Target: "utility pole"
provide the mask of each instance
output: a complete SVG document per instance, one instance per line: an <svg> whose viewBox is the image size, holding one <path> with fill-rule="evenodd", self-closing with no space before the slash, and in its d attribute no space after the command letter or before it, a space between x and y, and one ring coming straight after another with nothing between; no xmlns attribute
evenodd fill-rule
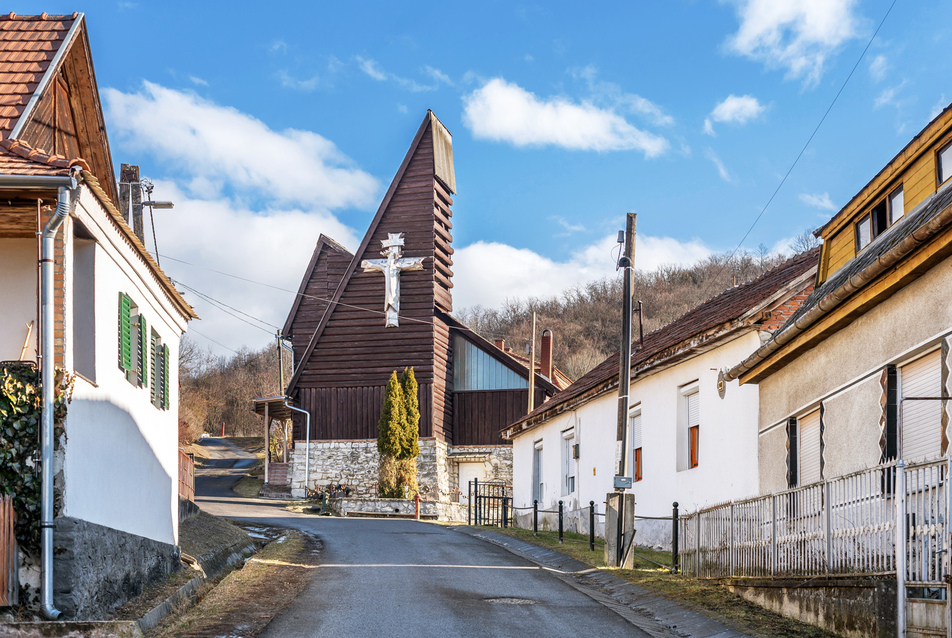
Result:
<svg viewBox="0 0 952 638"><path fill-rule="evenodd" d="M529 387L528 406L528 413L533 411L534 407L534 389L535 375L534 371L535 353L536 316L535 310L532 314L530 349L529 358L529 379L528 383Z"/></svg>
<svg viewBox="0 0 952 638"><path fill-rule="evenodd" d="M285 393L284 374L283 363L283 357L282 336L280 328L276 333L276 342L278 358L279 374L279 394L283 396Z"/></svg>
<svg viewBox="0 0 952 638"><path fill-rule="evenodd" d="M614 485L618 506L616 532L617 566L622 567L626 561L624 542L626 517L624 512L627 489L631 487L631 477L627 476L628 427L631 355L632 351L633 287L633 271L635 251L636 213L627 213L624 251L620 257L618 265L624 269L623 291L622 330L619 372L619 386L617 426L618 467Z"/></svg>

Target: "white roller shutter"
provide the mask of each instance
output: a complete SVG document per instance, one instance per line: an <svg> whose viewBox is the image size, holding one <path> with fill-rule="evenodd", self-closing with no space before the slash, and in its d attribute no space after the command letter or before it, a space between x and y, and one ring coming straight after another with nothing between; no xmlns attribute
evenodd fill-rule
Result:
<svg viewBox="0 0 952 638"><path fill-rule="evenodd" d="M699 425L699 392L694 392L686 397L687 400L688 428L694 427Z"/></svg>
<svg viewBox="0 0 952 638"><path fill-rule="evenodd" d="M637 476L636 459L635 451L642 447L642 419L640 411L629 416L629 423L631 440L630 471L629 475L633 477Z"/></svg>
<svg viewBox="0 0 952 638"><path fill-rule="evenodd" d="M821 425L820 410L816 410L798 420L799 434L799 485L808 485L822 480L821 465Z"/></svg>
<svg viewBox="0 0 952 638"><path fill-rule="evenodd" d="M907 463L940 457L941 451L941 401L904 401L901 405L901 456ZM940 351L936 350L900 368L900 397L938 397L941 393L941 366Z"/></svg>

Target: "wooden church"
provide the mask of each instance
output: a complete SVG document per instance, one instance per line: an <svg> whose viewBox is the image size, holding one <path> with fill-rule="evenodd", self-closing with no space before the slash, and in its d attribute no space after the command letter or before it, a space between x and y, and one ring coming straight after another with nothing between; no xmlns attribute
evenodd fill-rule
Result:
<svg viewBox="0 0 952 638"><path fill-rule="evenodd" d="M303 495L304 440L310 439L309 487L343 482L364 496L373 494L377 469L375 441L385 388L391 374L412 366L419 384L421 456L418 462L421 489L429 499L454 500L469 478L511 480L511 447L500 438L500 430L528 412L529 371L525 363L452 318L452 199L456 191L451 135L435 115L428 110L355 255L324 235L320 236L283 330L293 345L295 367L286 395L311 415L308 438L303 417L294 419L295 445L292 494ZM534 383L536 406L565 385L565 376L553 372L550 341Z"/></svg>

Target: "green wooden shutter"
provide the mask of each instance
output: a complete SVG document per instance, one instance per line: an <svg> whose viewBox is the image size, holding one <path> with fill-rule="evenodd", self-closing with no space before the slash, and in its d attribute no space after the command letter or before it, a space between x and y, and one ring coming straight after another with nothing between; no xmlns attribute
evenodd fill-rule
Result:
<svg viewBox="0 0 952 638"><path fill-rule="evenodd" d="M132 369L132 337L131 314L131 298L127 295L120 292L119 295L119 366L122 370L129 371Z"/></svg>
<svg viewBox="0 0 952 638"><path fill-rule="evenodd" d="M163 385L162 398L162 409L169 409L169 380L170 376L169 365L169 349L167 345L162 346L163 351L162 360L163 369L162 380Z"/></svg>
<svg viewBox="0 0 952 638"><path fill-rule="evenodd" d="M148 327L144 316L139 315L139 358L140 384L143 388L148 386L149 373L147 359L149 351L148 339Z"/></svg>
<svg viewBox="0 0 952 638"><path fill-rule="evenodd" d="M153 405L157 405L157 397L159 390L158 366L157 364L156 339L155 335L152 335L150 340L151 344L150 349L150 364L152 381L151 390L151 400Z"/></svg>

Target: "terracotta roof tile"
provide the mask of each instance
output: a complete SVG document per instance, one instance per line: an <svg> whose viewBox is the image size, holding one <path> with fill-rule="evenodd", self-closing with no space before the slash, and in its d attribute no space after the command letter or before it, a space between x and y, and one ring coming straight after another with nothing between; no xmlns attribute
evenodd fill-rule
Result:
<svg viewBox="0 0 952 638"><path fill-rule="evenodd" d="M633 370L650 362L691 338L700 335L740 317L760 304L767 301L780 290L817 266L819 254L819 247L789 259L755 280L735 287L697 306L677 319L644 337L644 346L632 353L631 363ZM615 353L572 384L516 423L520 423L546 413L563 404L573 400L600 386L617 378L619 369L619 353Z"/></svg>
<svg viewBox="0 0 952 638"><path fill-rule="evenodd" d="M0 17L0 98L3 105L17 107L0 111L0 135L5 138L12 129L66 37L78 14L66 16L18 16L11 13Z"/></svg>

